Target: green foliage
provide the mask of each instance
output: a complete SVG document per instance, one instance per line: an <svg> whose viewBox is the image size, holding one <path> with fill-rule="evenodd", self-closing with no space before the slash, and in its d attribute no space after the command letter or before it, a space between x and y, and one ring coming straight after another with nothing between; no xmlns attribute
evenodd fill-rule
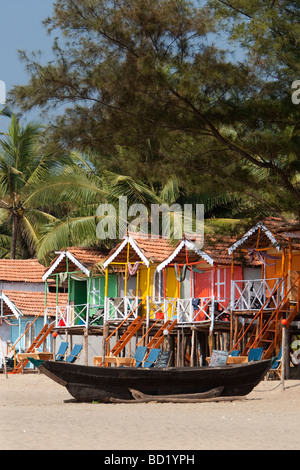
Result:
<svg viewBox="0 0 300 470"><path fill-rule="evenodd" d="M206 217L237 220L285 212L300 215L299 109L291 100L291 82L300 78L299 61L299 4L294 0L225 0L196 2L185 0L77 0L60 0L55 2L53 15L44 22L50 33L62 32L62 39L53 42L54 61L42 66L37 56L20 53L30 75L29 85L14 87L13 100L23 111L38 107L45 111L64 105L63 112L49 127L48 142L64 151L77 151L77 170L70 175L62 173L49 182L48 190L43 185L31 196L30 203L36 204L39 199L45 205L52 192L66 205L72 201L73 207L68 210L68 218L57 223L56 236L68 242L64 227L70 227L71 240L79 240L94 224L90 209L103 200L114 201L120 195L129 195L131 200L149 204L157 198L181 203L190 201L206 203ZM85 216L77 212L78 208L85 208L87 231L77 217ZM235 57L229 54L229 48L236 52ZM81 159L80 154L88 155L88 159Z"/></svg>

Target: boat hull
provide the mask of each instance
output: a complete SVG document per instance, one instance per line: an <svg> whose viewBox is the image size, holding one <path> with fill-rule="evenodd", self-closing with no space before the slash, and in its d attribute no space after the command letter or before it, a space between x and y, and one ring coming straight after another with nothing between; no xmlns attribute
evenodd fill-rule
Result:
<svg viewBox="0 0 300 470"><path fill-rule="evenodd" d="M168 395L201 393L217 387L223 387L222 396L244 396L251 392L256 385L261 381L271 365L271 360L265 360L243 364L236 364L219 367L195 367L173 368L151 368L147 369L130 367L101 367L87 366L50 361L46 361L39 367L40 371L56 382L66 387L70 394L79 401L109 401L110 397L122 399L133 399L129 389L135 389L145 394L152 395Z"/></svg>

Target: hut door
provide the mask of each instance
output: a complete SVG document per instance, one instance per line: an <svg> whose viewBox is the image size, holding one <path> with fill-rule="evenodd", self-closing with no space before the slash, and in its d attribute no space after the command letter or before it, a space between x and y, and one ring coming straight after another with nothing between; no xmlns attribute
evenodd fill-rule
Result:
<svg viewBox="0 0 300 470"><path fill-rule="evenodd" d="M26 331L31 322L27 322L25 326L24 332L25 330L26 332L25 335L25 350L27 351L28 349L31 345L35 338L35 325L33 325Z"/></svg>
<svg viewBox="0 0 300 470"><path fill-rule="evenodd" d="M82 281L74 280L74 307L76 316L79 316L84 320L86 319L87 297L87 281L85 280ZM80 323L80 319L81 318L77 317L75 321L75 325Z"/></svg>

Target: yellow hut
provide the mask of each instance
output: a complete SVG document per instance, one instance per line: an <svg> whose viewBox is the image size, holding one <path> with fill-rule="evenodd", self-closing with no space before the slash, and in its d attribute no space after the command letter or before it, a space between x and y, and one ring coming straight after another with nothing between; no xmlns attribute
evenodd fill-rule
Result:
<svg viewBox="0 0 300 470"><path fill-rule="evenodd" d="M155 276L157 266L173 251L173 247L168 240L160 238L152 238L138 234L130 234L119 244L111 251L108 257L102 265L106 272L105 303L105 321L115 318L125 317L129 315L146 317L148 323L150 318L156 318L163 314L163 300L161 296L161 280ZM114 298L106 296L109 282L108 273L108 267L119 272L118 289L118 296Z"/></svg>

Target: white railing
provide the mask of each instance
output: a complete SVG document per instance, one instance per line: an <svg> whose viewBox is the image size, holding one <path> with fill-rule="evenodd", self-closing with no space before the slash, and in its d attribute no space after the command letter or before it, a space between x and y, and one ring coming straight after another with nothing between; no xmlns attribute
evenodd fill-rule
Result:
<svg viewBox="0 0 300 470"><path fill-rule="evenodd" d="M105 322L112 320L123 320L128 317L131 311L133 315L132 318L136 318L139 314L140 309L139 304L141 299L137 297L131 297L127 296L125 297L120 297L112 298L110 297L106 299L105 312L104 314Z"/></svg>
<svg viewBox="0 0 300 470"><path fill-rule="evenodd" d="M177 299L178 323L190 323L211 322L212 326L215 320L220 321L228 321L230 318L230 312L228 309L228 305L230 305L229 299L222 301L216 300L215 296L210 297L181 299Z"/></svg>
<svg viewBox="0 0 300 470"><path fill-rule="evenodd" d="M284 287L284 283L278 288L281 279L277 278L271 279L242 280L232 281L231 290L231 309L244 311L247 310L260 310L269 298L269 302L264 307L264 309L273 309L278 306L283 297Z"/></svg>
<svg viewBox="0 0 300 470"><path fill-rule="evenodd" d="M177 319L178 324L190 324L204 322L209 322L214 323L214 320L223 321L228 321L230 318L230 311L228 307L230 306L230 299L226 299L223 301L216 301L214 296L210 297L196 298L187 298L183 299L175 298L166 298L162 301L158 301L150 297L149 302L150 307L149 312L149 318L153 320L154 319L162 318L164 321Z"/></svg>
<svg viewBox="0 0 300 470"><path fill-rule="evenodd" d="M55 328L63 327L64 328L101 325L103 322L104 312L104 308L99 305L79 304L77 305L65 305L61 306L57 305L55 308L47 307L45 310L45 315L47 316L53 314L55 315Z"/></svg>

